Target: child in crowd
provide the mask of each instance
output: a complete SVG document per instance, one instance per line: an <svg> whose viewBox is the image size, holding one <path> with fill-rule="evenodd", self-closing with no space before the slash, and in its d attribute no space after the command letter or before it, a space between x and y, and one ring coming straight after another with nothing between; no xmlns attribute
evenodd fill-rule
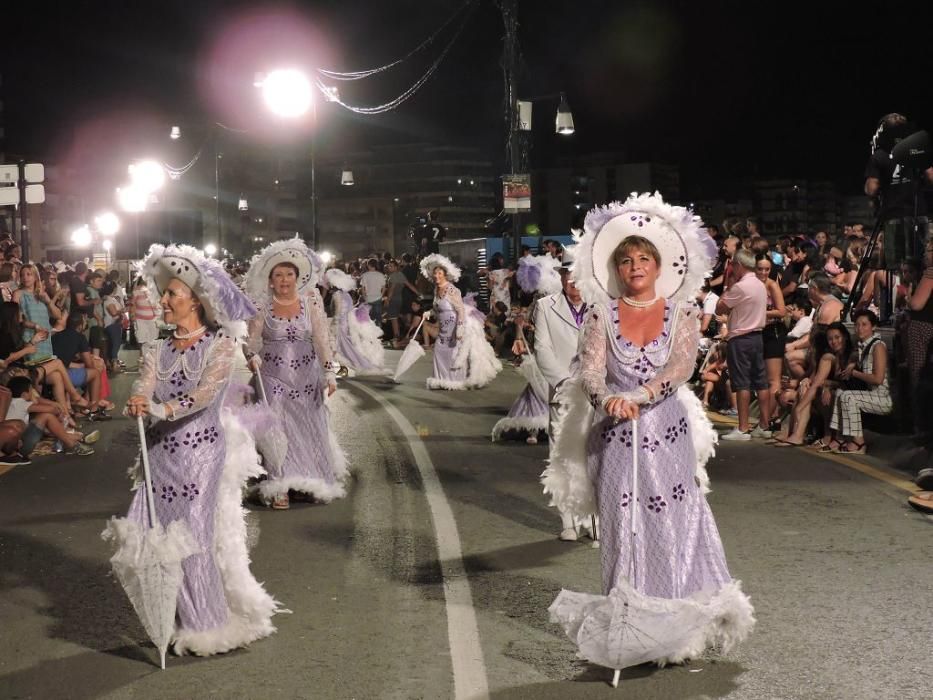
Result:
<svg viewBox="0 0 933 700"><path fill-rule="evenodd" d="M76 433L67 432L62 422L66 415L58 404L39 396L28 377L16 376L9 381L8 388L13 396L5 419L22 421L24 428L21 438L22 442L21 455L27 457L44 435L52 435L61 442L67 452L80 456L89 456L95 451L89 446L100 438L100 432L96 430L86 436Z"/></svg>

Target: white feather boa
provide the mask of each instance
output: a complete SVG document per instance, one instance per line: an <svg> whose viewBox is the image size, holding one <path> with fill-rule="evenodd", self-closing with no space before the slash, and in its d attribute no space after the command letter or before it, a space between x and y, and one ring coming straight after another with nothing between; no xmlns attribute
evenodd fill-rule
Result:
<svg viewBox="0 0 933 700"><path fill-rule="evenodd" d="M379 368L379 373L385 373L385 352L380 339L383 335L383 330L367 316L366 320L362 322L358 320L355 309L350 309L347 315L348 323L349 340L363 358L376 368Z"/></svg>
<svg viewBox="0 0 933 700"><path fill-rule="evenodd" d="M552 427L553 437L548 465L540 477L545 493L550 496L550 505L557 507L560 512L582 519L597 515L594 486L588 474L586 446L593 423L604 415L601 410L597 412L588 401L580 378L574 375L560 385L554 400L558 405L557 416ZM703 492L709 493L709 478L704 465L714 455L717 433L706 416L699 401L687 385L678 388L677 396L687 412L697 460L695 477Z"/></svg>
<svg viewBox="0 0 933 700"><path fill-rule="evenodd" d="M467 367L467 377L463 380L444 380L431 377L427 378L427 386L431 389L459 390L481 388L493 380L502 369L502 363L496 356L492 347L486 339L482 323L470 313L469 308L467 310L463 336L458 342L454 357L454 367Z"/></svg>

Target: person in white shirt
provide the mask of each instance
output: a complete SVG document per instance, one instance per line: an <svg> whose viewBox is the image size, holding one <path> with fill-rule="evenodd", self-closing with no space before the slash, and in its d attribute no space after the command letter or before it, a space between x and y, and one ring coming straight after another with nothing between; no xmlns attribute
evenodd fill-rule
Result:
<svg viewBox="0 0 933 700"><path fill-rule="evenodd" d="M383 300L383 292L386 285L386 276L382 273L378 271L378 263L376 259L372 258L367 263L367 270L360 278L360 287L363 293L363 301L370 306L370 317L377 325L381 324Z"/></svg>
<svg viewBox="0 0 933 700"><path fill-rule="evenodd" d="M798 340L809 334L812 328L813 322L813 312L812 305L807 297L800 300L788 303L786 307L791 319L795 324L788 333L787 338L793 340Z"/></svg>
<svg viewBox="0 0 933 700"><path fill-rule="evenodd" d="M577 353L577 349L587 306L583 301L580 293L575 287L568 268L560 268L562 291L542 298L536 302L534 315L535 337L535 355L540 371L548 383L550 394L550 411L549 438L553 437L552 430L559 405L553 401L559 385L571 376L571 365ZM578 539L578 527L571 515L561 511L562 529L558 538L564 541L574 541ZM549 445L553 445L553 439L549 439Z"/></svg>

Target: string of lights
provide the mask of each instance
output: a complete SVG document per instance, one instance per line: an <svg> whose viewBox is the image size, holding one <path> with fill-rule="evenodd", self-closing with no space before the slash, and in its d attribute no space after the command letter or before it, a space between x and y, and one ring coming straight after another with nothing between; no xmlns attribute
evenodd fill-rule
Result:
<svg viewBox="0 0 933 700"><path fill-rule="evenodd" d="M413 57L432 44L456 18L469 7L476 4L478 0L466 0L438 29L405 56L385 65L375 68L365 70L349 72L341 72L318 68L317 73L326 78L334 80L347 81L360 80L387 71Z"/></svg>
<svg viewBox="0 0 933 700"><path fill-rule="evenodd" d="M393 110L410 98L430 79L459 37L466 25L470 15L468 14L456 31L449 42L434 61L420 78L408 88L392 100L383 104L372 106L355 106L343 101L333 90L318 78L314 79L316 87L333 102L354 113L366 115L380 114Z"/></svg>

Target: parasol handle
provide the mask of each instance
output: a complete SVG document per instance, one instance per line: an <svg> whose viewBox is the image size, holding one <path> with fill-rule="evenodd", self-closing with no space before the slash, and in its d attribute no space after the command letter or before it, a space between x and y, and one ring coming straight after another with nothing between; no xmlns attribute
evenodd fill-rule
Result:
<svg viewBox="0 0 933 700"><path fill-rule="evenodd" d="M264 388L264 384L261 375L261 373L257 370L255 374L263 403L268 404L266 393Z"/></svg>
<svg viewBox="0 0 933 700"><path fill-rule="evenodd" d="M637 583L635 579L636 568L635 563L637 548L638 506L638 471L639 467L638 460L639 449L638 436L638 420L634 417L631 421L632 425L632 471L631 520L631 534L632 532L630 567L630 580L633 587L637 589Z"/></svg>
<svg viewBox="0 0 933 700"><path fill-rule="evenodd" d="M149 515L150 527L154 528L159 524L155 509L154 503L153 486L151 476L145 432L145 428L142 416L137 416L137 424L140 440L140 444L141 456L144 474L146 499Z"/></svg>
<svg viewBox="0 0 933 700"><path fill-rule="evenodd" d="M419 342L418 340L418 336L425 320L426 313L422 313L421 320L414 334L413 333L413 338L415 342Z"/></svg>

